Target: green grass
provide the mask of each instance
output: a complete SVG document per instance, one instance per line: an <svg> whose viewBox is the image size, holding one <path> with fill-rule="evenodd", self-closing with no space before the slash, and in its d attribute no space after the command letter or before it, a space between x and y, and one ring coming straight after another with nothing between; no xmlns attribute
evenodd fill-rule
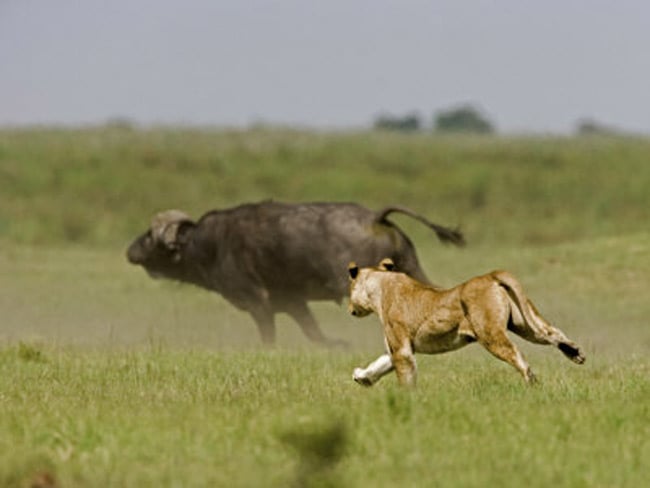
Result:
<svg viewBox="0 0 650 488"><path fill-rule="evenodd" d="M463 136L408 135L385 133L317 133L264 130L237 132L159 129L143 130L99 128L72 130L41 129L0 131L0 237L26 243L79 243L107 247L126 243L145 228L155 210L178 207L197 217L208 209L231 206L241 202L269 198L292 201L313 200L355 200L375 208L395 203L407 205L440 223L461 224L471 242L542 244L634 231L649 219L650 138L514 138Z"/></svg>
<svg viewBox="0 0 650 488"><path fill-rule="evenodd" d="M132 130L113 128L62 130L0 130L0 486L30 486L39 477L52 476L61 487L120 486L288 486L637 487L646 485L650 455L650 300L650 234L646 226L650 219L650 140L639 138L499 138L411 136L379 133L325 134L286 131ZM470 244L465 250L441 246L427 230L405 218L398 221L414 240L427 275L446 287L494 268L514 271L544 316L587 350L587 364L576 367L555 350L517 341L542 384L527 388L517 373L475 345L443 356L418 356L419 384L415 392L401 391L392 375L368 390L351 381L352 370L373 360L383 347L377 318L355 319L334 303L313 304L325 333L349 341L349 351L326 351L309 344L289 318L280 316L276 349L262 349L253 321L214 294L190 286L152 280L125 260L124 249L157 209L176 206L197 215L210 208L270 197L287 200L356 200L375 208L391 203L406 204L440 223L462 224Z"/></svg>
<svg viewBox="0 0 650 488"><path fill-rule="evenodd" d="M544 314L587 350L587 365L575 366L557 351L517 340L542 384L527 388L517 373L475 345L447 355L418 357L420 373L417 392L400 391L391 375L370 390L352 383L352 368L366 364L382 350L377 318L355 319L334 304L315 304L326 333L350 340L351 350L331 352L309 345L293 323L282 318L277 349L263 350L252 322L215 295L190 287L154 281L110 251L5 245L0 264L0 308L4 311L0 341L0 486L24 486L39 473L48 472L65 486L420 486L424 484L450 486L642 486L647 476L646 460L650 457L650 363L646 360L650 342L647 270L650 266L650 234L640 234L534 248L484 246L461 250L442 248L424 256L426 270L445 277L441 284L450 285L473 274L509 263Z"/></svg>
<svg viewBox="0 0 650 488"><path fill-rule="evenodd" d="M583 369L574 368L553 352L535 362L545 381L537 388L526 387L514 373L488 357L459 354L420 359L421 379L417 392L400 392L391 378L367 391L349 380L350 368L362 359L358 354L271 352L226 353L157 351L88 353L58 350L46 351L44 361L27 361L9 347L0 354L2 398L0 484L11 487L44 470L53 474L64 486L288 486L307 471L308 486L522 486L643 486L650 448L649 364L637 356L614 362L597 359ZM337 442L340 459L317 454L337 447L321 442Z"/></svg>

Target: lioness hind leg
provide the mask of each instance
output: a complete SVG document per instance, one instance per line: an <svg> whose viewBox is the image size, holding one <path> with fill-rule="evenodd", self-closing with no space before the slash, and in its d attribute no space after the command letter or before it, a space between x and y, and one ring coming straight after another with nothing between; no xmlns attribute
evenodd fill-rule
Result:
<svg viewBox="0 0 650 488"><path fill-rule="evenodd" d="M509 339L504 331L498 330L490 333L483 337L479 336L477 338L479 343L488 350L491 354L514 367L521 373L527 383L531 384L536 382L536 378L528 364L521 353Z"/></svg>

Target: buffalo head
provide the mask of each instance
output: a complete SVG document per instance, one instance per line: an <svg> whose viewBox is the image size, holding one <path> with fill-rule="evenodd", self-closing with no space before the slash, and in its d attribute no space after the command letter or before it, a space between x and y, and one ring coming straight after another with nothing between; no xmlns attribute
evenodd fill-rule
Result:
<svg viewBox="0 0 650 488"><path fill-rule="evenodd" d="M155 215L151 223L150 229L134 240L127 250L127 258L131 263L143 266L152 277L167 276L173 275L181 258L180 250L184 231L195 225L188 215L178 210L166 210Z"/></svg>

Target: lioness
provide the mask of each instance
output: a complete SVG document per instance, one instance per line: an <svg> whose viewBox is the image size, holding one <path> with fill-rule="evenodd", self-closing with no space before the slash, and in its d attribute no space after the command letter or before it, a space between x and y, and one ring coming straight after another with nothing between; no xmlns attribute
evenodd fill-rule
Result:
<svg viewBox="0 0 650 488"><path fill-rule="evenodd" d="M477 341L495 356L516 368L528 383L535 382L535 377L525 359L505 333L508 329L530 342L555 346L575 363L582 364L586 360L579 347L562 332L545 321L524 293L521 284L507 271L496 271L474 278L449 290L442 290L419 282L403 273L395 271L395 266L391 259L383 259L378 267L359 268L354 262L349 265L350 288L349 309L353 316L364 317L373 312L377 313L383 325L387 352L365 368L356 368L352 378L361 385L370 386L394 369L401 385L415 386L417 369L414 353L436 354L454 350Z"/></svg>

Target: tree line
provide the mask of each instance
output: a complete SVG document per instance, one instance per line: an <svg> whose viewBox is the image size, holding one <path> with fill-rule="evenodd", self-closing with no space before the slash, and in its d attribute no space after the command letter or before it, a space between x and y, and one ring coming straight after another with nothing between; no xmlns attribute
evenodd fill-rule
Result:
<svg viewBox="0 0 650 488"><path fill-rule="evenodd" d="M497 132L496 126L484 112L472 104L464 104L436 112L433 117L433 131L440 133L461 133L492 134ZM407 132L417 132L425 129L425 124L421 116L415 111L402 116L398 116L386 113L382 113L375 118L373 124L373 129ZM589 118L585 118L577 121L575 129L575 133L579 135L621 135L622 131Z"/></svg>

